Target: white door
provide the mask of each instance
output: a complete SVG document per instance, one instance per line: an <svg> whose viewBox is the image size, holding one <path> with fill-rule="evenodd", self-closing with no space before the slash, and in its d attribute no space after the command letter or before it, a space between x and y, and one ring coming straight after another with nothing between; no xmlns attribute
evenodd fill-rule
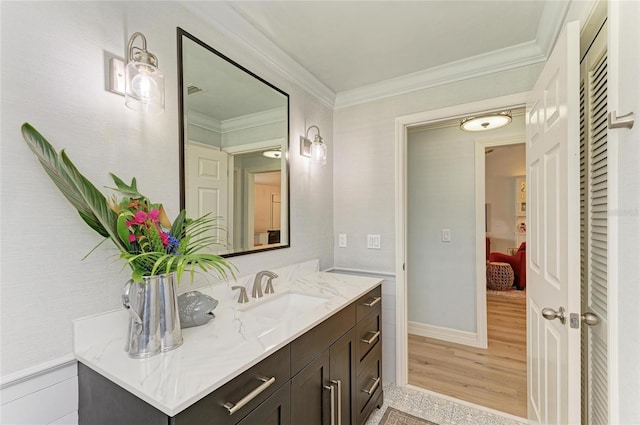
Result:
<svg viewBox="0 0 640 425"><path fill-rule="evenodd" d="M527 102L526 116L527 126L527 194L529 207L527 233L527 336L528 358L528 414L530 423L553 424L580 424L580 329L571 327L570 313L580 313L579 169L579 27L577 22L571 22L563 31ZM552 310L545 310L549 319L542 316L543 309L553 309L559 314L557 319L551 317Z"/></svg>
<svg viewBox="0 0 640 425"><path fill-rule="evenodd" d="M226 229L232 229L232 218L229 213L228 204L229 191L228 186L228 155L224 152L208 146L190 142L186 149L186 166L185 175L187 191L185 195L186 208L191 218L199 217L208 213L217 218L216 227L213 234L222 244L221 251L227 249L228 242L233 240L227 233Z"/></svg>

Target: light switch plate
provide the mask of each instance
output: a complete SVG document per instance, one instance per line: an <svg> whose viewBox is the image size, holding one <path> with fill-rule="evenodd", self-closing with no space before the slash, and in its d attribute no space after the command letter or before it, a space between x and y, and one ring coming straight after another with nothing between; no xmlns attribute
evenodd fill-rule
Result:
<svg viewBox="0 0 640 425"><path fill-rule="evenodd" d="M442 242L450 242L451 240L451 230L449 229L442 229L441 234L441 238Z"/></svg>
<svg viewBox="0 0 640 425"><path fill-rule="evenodd" d="M347 247L347 235L342 233L338 235L338 243L339 247L343 248Z"/></svg>
<svg viewBox="0 0 640 425"><path fill-rule="evenodd" d="M367 248L370 249L381 249L381 239L380 235L367 235Z"/></svg>

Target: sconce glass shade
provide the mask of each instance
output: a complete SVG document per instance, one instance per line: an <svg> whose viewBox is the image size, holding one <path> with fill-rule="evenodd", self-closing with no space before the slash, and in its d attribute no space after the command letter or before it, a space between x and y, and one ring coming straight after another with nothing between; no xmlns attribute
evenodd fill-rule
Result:
<svg viewBox="0 0 640 425"><path fill-rule="evenodd" d="M157 67L157 57L146 50L146 39L141 33L137 32L132 35L129 41L128 58L128 62L125 69L125 105L130 109L142 112L159 113L164 111L164 77ZM137 37L141 37L144 45L141 49L132 45Z"/></svg>
<svg viewBox="0 0 640 425"><path fill-rule="evenodd" d="M323 138L321 137L319 127L313 125L308 128L306 132L306 136L300 136L300 155L307 157L310 157L324 165L326 164L327 152L327 146L324 142ZM308 132L315 127L317 133L313 141L313 143L309 138Z"/></svg>
<svg viewBox="0 0 640 425"><path fill-rule="evenodd" d="M461 130L471 132L478 132L491 130L503 127L511 123L512 119L510 111L480 116L467 118L461 121L460 128Z"/></svg>
<svg viewBox="0 0 640 425"><path fill-rule="evenodd" d="M326 145L323 140L318 134L316 136L312 145L312 158L317 161L325 165L327 156L327 149Z"/></svg>

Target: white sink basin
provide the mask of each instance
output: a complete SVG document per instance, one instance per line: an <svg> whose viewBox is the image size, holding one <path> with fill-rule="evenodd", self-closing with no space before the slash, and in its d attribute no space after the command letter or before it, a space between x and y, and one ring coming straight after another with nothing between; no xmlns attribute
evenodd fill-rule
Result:
<svg viewBox="0 0 640 425"><path fill-rule="evenodd" d="M325 304L328 300L324 298L305 294L289 292L285 293L272 295L265 295L265 298L257 303L240 309L242 311L257 316L278 319L293 318L303 313Z"/></svg>

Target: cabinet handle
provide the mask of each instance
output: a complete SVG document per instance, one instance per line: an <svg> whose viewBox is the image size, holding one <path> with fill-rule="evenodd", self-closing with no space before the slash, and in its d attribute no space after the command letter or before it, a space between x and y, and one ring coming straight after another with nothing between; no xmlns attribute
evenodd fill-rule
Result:
<svg viewBox="0 0 640 425"><path fill-rule="evenodd" d="M370 345L371 344L380 336L381 332L379 331L369 331L368 333L373 335L368 339L362 338L360 341L363 343L369 344Z"/></svg>
<svg viewBox="0 0 640 425"><path fill-rule="evenodd" d="M330 391L330 416L331 420L330 423L331 425L335 425L335 401L334 386L332 385L325 385L324 388Z"/></svg>
<svg viewBox="0 0 640 425"><path fill-rule="evenodd" d="M231 402L227 402L223 405L228 411L231 416L251 401L270 386L276 381L275 377L268 378L264 377L259 377L258 379L263 382L261 385L252 391L235 404Z"/></svg>
<svg viewBox="0 0 640 425"><path fill-rule="evenodd" d="M366 307L372 307L376 305L381 301L381 297L375 297L372 301L361 304Z"/></svg>
<svg viewBox="0 0 640 425"><path fill-rule="evenodd" d="M337 425L341 425L342 398L341 393L341 380L332 380L331 383L336 385L337 387Z"/></svg>
<svg viewBox="0 0 640 425"><path fill-rule="evenodd" d="M369 395L370 395L374 392L380 383L381 378L379 377L377 378L370 378L374 380L374 381L370 388L369 389L361 390Z"/></svg>

